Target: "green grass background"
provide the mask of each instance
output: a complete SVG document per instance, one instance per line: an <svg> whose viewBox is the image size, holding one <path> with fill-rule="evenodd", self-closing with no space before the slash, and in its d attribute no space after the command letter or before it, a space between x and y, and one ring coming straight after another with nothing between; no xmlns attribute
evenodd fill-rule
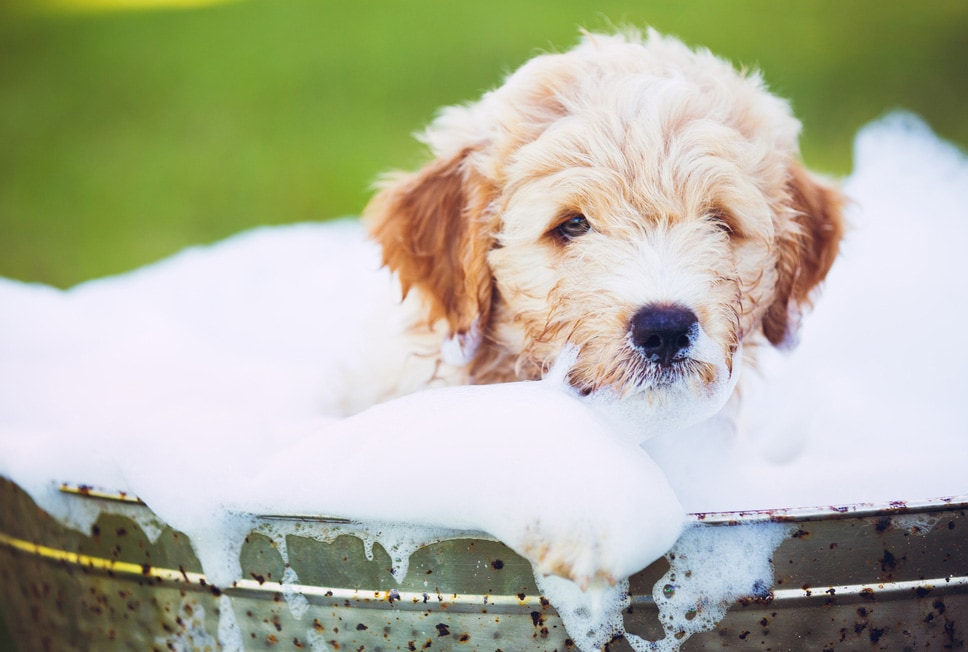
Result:
<svg viewBox="0 0 968 652"><path fill-rule="evenodd" d="M25 0L6 0L0 8L0 275L65 286L153 261L192 243L210 242L254 225L325 219L359 212L367 201L371 182L383 170L418 166L425 154L409 135L430 120L439 106L473 99L536 52L572 46L579 26L597 29L616 24L648 25L708 47L740 64L760 67L772 89L790 99L805 125L802 147L808 166L841 175L851 169L851 139L859 126L893 108L920 112L943 137L968 144L968 1L901 2L888 0L750 1L513 1L341 2L334 0L251 0L201 9L69 14L40 11Z"/></svg>

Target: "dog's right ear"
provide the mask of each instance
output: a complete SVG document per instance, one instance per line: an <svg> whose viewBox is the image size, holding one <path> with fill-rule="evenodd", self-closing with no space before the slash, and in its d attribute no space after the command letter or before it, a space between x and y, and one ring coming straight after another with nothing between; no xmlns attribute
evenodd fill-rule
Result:
<svg viewBox="0 0 968 652"><path fill-rule="evenodd" d="M793 163L790 168L788 183L788 210L795 228L786 229L779 238L777 267L778 277L776 298L763 319L764 334L772 345L783 347L794 344L800 307L809 305L811 293L821 284L834 262L845 230L843 207L846 200L839 190L811 174L799 163Z"/></svg>
<svg viewBox="0 0 968 652"><path fill-rule="evenodd" d="M364 212L370 234L382 246L384 264L397 274L405 295L415 288L427 302L430 322L446 319L452 336L465 336L477 325L485 326L490 313L492 293L492 279L486 256L492 245L494 237L493 219L488 210L494 196L494 188L466 163L473 150L465 149L453 157L435 160L416 173L395 175L387 178Z"/></svg>

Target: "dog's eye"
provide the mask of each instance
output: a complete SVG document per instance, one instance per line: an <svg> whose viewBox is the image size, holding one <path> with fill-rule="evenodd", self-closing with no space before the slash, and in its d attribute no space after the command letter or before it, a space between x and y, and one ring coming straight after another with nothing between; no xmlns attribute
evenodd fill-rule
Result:
<svg viewBox="0 0 968 652"><path fill-rule="evenodd" d="M716 210L718 211L712 211L708 216L708 221L729 236L733 236L735 232L730 216L724 212Z"/></svg>
<svg viewBox="0 0 968 652"><path fill-rule="evenodd" d="M581 214L576 214L571 216L566 220L554 229L553 233L561 241L566 242L582 236L590 231L591 227L586 217Z"/></svg>

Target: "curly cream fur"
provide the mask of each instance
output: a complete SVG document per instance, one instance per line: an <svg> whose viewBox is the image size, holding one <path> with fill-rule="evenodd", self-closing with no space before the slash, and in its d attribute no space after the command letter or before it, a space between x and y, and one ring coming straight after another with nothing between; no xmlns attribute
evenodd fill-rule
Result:
<svg viewBox="0 0 968 652"><path fill-rule="evenodd" d="M644 39L636 32L613 35L588 34L569 52L536 56L476 103L444 109L422 136L436 158L418 173L389 177L365 213L369 226L416 313L410 334L401 336L400 349L424 350L421 365L399 373L416 374L421 380L400 384L409 391L424 382L486 383L539 378L568 346L579 351L568 381L583 393L607 390L619 396L647 394L655 402L671 391L701 402L732 373L735 356L749 357L758 343L785 344L795 335L797 315L834 260L842 231L839 193L807 172L798 161L798 123L786 102L768 93L758 74L739 72L721 58L650 31ZM704 351L669 370L648 361L630 339L630 319L647 305L683 305L697 315ZM480 341L467 360L448 361L427 353L455 335ZM578 213L592 226L588 233L565 243L554 236L557 225Z"/></svg>

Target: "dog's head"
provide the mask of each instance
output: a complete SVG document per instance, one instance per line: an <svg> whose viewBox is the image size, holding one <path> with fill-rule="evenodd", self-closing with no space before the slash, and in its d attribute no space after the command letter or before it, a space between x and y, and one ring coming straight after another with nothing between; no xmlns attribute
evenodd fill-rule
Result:
<svg viewBox="0 0 968 652"><path fill-rule="evenodd" d="M785 102L768 93L757 75L740 73L706 51L692 51L679 42L650 32L646 41L633 34L614 36L589 35L569 53L537 56L475 104L445 109L423 136L437 158L417 173L390 177L367 210L370 229L406 291L413 289L424 298L429 322L445 321L452 335L480 340L468 364L473 382L487 382L540 377L567 347L578 352L567 380L583 394L604 390L618 396L642 395L657 406L670 396L722 404L742 349L765 339L776 346L792 341L800 311L833 262L842 232L839 194L806 171L798 161L798 123Z"/></svg>

